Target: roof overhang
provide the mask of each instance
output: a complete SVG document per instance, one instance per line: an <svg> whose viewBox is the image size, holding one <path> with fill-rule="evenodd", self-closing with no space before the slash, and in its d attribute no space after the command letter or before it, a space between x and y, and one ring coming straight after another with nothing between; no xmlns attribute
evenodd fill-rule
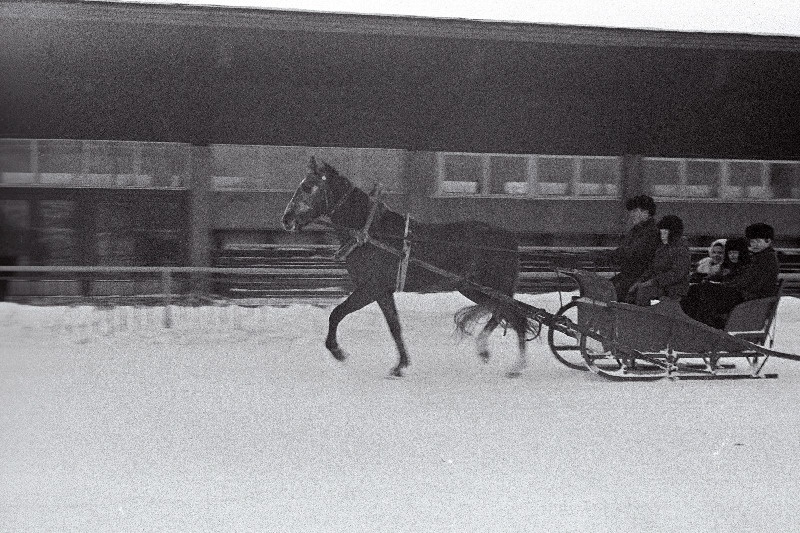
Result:
<svg viewBox="0 0 800 533"><path fill-rule="evenodd" d="M482 21L461 19L355 14L176 4L157 4L108 2L89 0L14 0L0 4L0 17L9 18L122 22L136 24L244 28L287 31L324 32L351 34L499 41L533 42L582 46L638 47L793 52L800 52L800 37L727 33L689 32L510 22Z"/></svg>

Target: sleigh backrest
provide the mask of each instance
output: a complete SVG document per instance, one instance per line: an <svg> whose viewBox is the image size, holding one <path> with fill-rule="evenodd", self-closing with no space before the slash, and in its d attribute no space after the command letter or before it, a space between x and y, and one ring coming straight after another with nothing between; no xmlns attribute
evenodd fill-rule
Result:
<svg viewBox="0 0 800 533"><path fill-rule="evenodd" d="M769 337L776 315L781 293L782 280L778 280L775 296L746 301L739 304L732 310L725 324L725 331L730 334L757 344L764 345Z"/></svg>

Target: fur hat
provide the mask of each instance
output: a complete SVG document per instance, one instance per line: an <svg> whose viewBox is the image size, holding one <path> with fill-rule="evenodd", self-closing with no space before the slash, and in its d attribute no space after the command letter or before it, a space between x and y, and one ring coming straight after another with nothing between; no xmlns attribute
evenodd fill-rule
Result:
<svg viewBox="0 0 800 533"><path fill-rule="evenodd" d="M650 216L654 216L656 211L656 204L652 197L645 195L639 195L629 198L626 202L626 210L631 211L635 209L642 209L649 212Z"/></svg>
<svg viewBox="0 0 800 533"><path fill-rule="evenodd" d="M774 231L773 227L765 223L756 223L748 226L745 231L745 235L747 239L767 239L771 240L774 239Z"/></svg>
<svg viewBox="0 0 800 533"><path fill-rule="evenodd" d="M743 264L749 262L749 252L747 239L741 237L729 238L725 245L725 257L723 261L726 265L728 262L728 252L733 251L739 251L739 263Z"/></svg>
<svg viewBox="0 0 800 533"><path fill-rule="evenodd" d="M675 215L666 215L661 218L657 224L657 229L665 229L669 230L669 236L668 240L670 243L675 242L682 237L684 229L683 222L681 218Z"/></svg>

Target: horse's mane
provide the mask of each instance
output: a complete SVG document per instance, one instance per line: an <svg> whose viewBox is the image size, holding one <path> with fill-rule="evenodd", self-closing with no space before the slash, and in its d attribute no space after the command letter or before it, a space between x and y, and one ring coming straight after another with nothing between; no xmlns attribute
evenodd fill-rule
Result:
<svg viewBox="0 0 800 533"><path fill-rule="evenodd" d="M320 171L325 174L330 174L338 178L347 179L346 177L342 175L332 166L326 162L322 161L319 168Z"/></svg>

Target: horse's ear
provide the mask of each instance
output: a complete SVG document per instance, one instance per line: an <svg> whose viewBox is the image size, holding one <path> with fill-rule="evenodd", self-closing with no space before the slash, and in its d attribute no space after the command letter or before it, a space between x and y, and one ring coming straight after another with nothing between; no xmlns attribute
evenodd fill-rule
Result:
<svg viewBox="0 0 800 533"><path fill-rule="evenodd" d="M317 173L317 166L316 161L314 156L311 156L309 162L309 171L315 174Z"/></svg>

